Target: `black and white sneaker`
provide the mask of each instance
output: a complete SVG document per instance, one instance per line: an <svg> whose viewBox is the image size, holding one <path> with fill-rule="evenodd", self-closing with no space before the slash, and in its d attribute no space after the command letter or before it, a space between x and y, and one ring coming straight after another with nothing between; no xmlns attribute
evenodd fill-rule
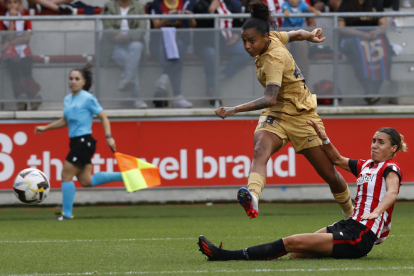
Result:
<svg viewBox="0 0 414 276"><path fill-rule="evenodd" d="M58 217L52 220L60 220L58 221L67 220L71 220L75 217L73 215L70 217L64 216L66 215L62 212L57 212L55 213Z"/></svg>
<svg viewBox="0 0 414 276"><path fill-rule="evenodd" d="M60 4L62 5L59 5L59 14L74 14L74 8L72 6L64 4Z"/></svg>
<svg viewBox="0 0 414 276"><path fill-rule="evenodd" d="M56 220L60 221L67 220L72 220L73 218L73 216L69 218L70 217L63 216L59 216L61 217L57 217Z"/></svg>

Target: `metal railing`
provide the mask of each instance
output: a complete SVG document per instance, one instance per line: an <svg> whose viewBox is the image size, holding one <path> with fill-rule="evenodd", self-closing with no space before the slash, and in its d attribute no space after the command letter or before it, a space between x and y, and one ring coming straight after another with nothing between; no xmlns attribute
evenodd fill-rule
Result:
<svg viewBox="0 0 414 276"><path fill-rule="evenodd" d="M144 20L161 19L213 19L215 26L214 30L215 39L214 43L215 53L215 59L214 61L216 72L214 81L215 91L219 91L219 83L218 74L220 66L220 44L219 19L234 18L245 19L249 18L249 14L233 14L229 15L209 14L187 14L185 15L133 15L123 16L119 15L115 16L109 15L73 16L38 16L8 17L0 16L0 20L20 20L43 21L94 21L94 29L92 30L94 35L95 73L95 90L99 98L99 93L102 89L102 82L101 69L99 65L101 62L99 57L101 36L104 31L101 28L101 21L114 19L118 20L125 19L140 19ZM364 97L364 95L346 95L338 93L340 89L339 80L339 65L340 61L338 58L340 38L339 37L338 18L363 17L414 17L414 12L383 12L379 13L322 13L319 17L312 13L306 14L292 14L288 17L325 18L333 19L333 26L328 30L332 32L332 45L333 55L332 59L333 87L333 95L325 96L321 96L321 98L326 97L335 98L335 105L339 105L337 99L351 97ZM218 94L211 97L198 97L201 99L230 99L233 98L222 94ZM205 31L204 29L190 29L184 30L190 32ZM119 97L113 100L123 100L127 101L132 99L127 97ZM274 18L282 17L286 17L282 14L274 14ZM406 93L401 96L414 96L414 93ZM9 102L14 100L0 99L0 102ZM145 100L153 100L156 98L150 97L144 97ZM244 98L252 98L256 95L251 95ZM171 99L171 97L161 98L162 99ZM157 32L157 30L151 30L151 32ZM216 106L220 103L216 100Z"/></svg>

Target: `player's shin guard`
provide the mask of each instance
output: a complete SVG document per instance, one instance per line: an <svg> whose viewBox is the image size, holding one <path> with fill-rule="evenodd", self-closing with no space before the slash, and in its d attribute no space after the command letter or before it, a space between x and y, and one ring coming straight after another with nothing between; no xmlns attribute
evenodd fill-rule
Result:
<svg viewBox="0 0 414 276"><path fill-rule="evenodd" d="M118 181L122 181L122 176L120 172L100 172L93 175L92 176L92 186L96 186L104 184L111 182Z"/></svg>
<svg viewBox="0 0 414 276"><path fill-rule="evenodd" d="M243 250L227 251L226 257L232 260L269 260L278 258L287 254L282 238L278 240L273 242L272 242L249 247Z"/></svg>
<svg viewBox="0 0 414 276"><path fill-rule="evenodd" d="M354 207L353 208L350 192L348 186L347 187L345 191L341 193L333 194L333 195L335 199L343 210L344 215L348 217L352 215Z"/></svg>
<svg viewBox="0 0 414 276"><path fill-rule="evenodd" d="M273 242L259 245L250 247L243 250L245 253L246 258L249 260L268 260L278 258L287 254L282 238Z"/></svg>
<svg viewBox="0 0 414 276"><path fill-rule="evenodd" d="M241 260L268 260L277 258L287 254L284 244L282 239L269 243L259 245L239 250L224 250L221 243L219 247L218 247L213 244L204 236L200 236L198 244L201 252L208 257L209 261L218 261Z"/></svg>
<svg viewBox="0 0 414 276"><path fill-rule="evenodd" d="M260 195L266 183L266 179L258 173L253 172L249 174L248 179L248 183L247 188L251 194L255 195L259 200L260 196Z"/></svg>
<svg viewBox="0 0 414 276"><path fill-rule="evenodd" d="M62 197L63 201L62 208L62 213L63 211L65 217L70 218L71 218L74 201L76 190L74 183L75 182L62 182Z"/></svg>

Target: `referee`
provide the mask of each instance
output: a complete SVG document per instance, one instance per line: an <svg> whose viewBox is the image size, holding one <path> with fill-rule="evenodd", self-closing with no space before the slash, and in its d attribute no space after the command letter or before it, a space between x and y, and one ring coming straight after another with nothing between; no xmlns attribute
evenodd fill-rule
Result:
<svg viewBox="0 0 414 276"><path fill-rule="evenodd" d="M73 207L76 190L72 177L76 176L81 185L85 187L92 187L115 181L122 181L121 173L117 172L102 172L92 175L92 168L91 159L95 152L97 142L92 136L92 128L93 116L96 114L101 121L106 135L106 141L111 150L115 152L116 148L115 141L112 137L110 123L101 106L94 95L88 92L91 87L93 79L92 66L89 64L82 68L72 70L69 75L69 86L72 92L64 98L63 118L56 121L45 126L37 126L34 131L41 134L47 130L57 129L68 126L70 142L70 151L65 160L62 172L62 193L63 201L62 212L57 213L57 220L64 220L73 219L72 211Z"/></svg>

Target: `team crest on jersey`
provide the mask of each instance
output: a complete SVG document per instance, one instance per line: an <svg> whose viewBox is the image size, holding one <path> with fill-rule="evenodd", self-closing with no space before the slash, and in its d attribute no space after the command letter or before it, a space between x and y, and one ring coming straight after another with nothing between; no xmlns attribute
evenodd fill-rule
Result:
<svg viewBox="0 0 414 276"><path fill-rule="evenodd" d="M358 178L356 183L358 184L356 185L360 185L364 183L372 181L372 179L373 179L375 175L374 174L372 175L371 175L366 174L362 175Z"/></svg>

